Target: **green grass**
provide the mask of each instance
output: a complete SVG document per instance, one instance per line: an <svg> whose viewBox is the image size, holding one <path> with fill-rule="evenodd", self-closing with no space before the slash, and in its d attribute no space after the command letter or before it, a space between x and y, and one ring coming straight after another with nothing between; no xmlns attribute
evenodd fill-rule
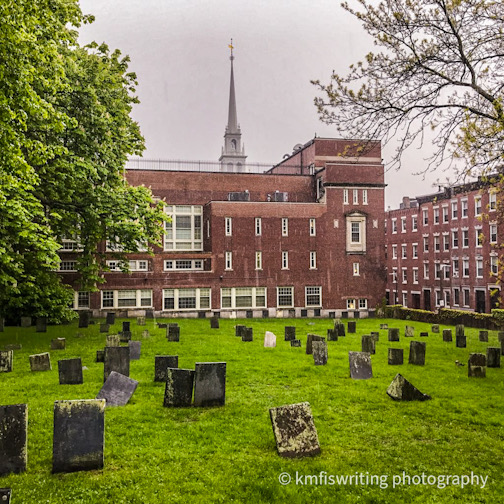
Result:
<svg viewBox="0 0 504 504"><path fill-rule="evenodd" d="M502 449L504 438L504 369L487 369L486 379L467 378L467 360L470 352L485 352L486 346L498 346L497 332L490 332L488 344L479 342L476 329L466 329L467 348L461 349L442 341L442 334L428 334L425 367L406 364L410 339L404 337L404 320L357 320L357 333L328 344L329 360L327 366L314 366L312 356L305 354L306 335L311 332L325 336L332 320L220 320L220 330L211 330L209 320L180 320L181 342L166 342L165 329L157 329L149 319L146 327L137 327L132 320L133 339L142 339L142 358L131 362L130 376L140 383L128 405L105 410L105 466L103 470L52 475L53 404L54 400L95 398L103 383L103 364L94 363L96 350L104 347L105 335L99 333L99 325L77 330L76 325L49 327L47 333L36 333L34 328L7 327L0 335L0 347L9 343L22 343L23 348L14 352L14 372L0 374L0 404L29 404L28 467L24 474L0 477L0 486L13 488L13 504L48 503L123 503L154 504L198 502L379 503L439 502L492 503L502 502ZM194 368L195 362L227 361L226 406L217 408L163 408L164 384L153 382L155 355L179 355L180 368ZM322 452L319 456L291 460L278 457L269 417L270 407L304 401L310 402ZM376 329L384 322L401 329L401 342L388 343L386 331L382 331L373 360L373 379L355 382L349 378L348 350L360 351L360 336ZM393 475L468 475L472 473L489 477L485 489L477 485L438 487L431 485L392 485ZM319 475L323 470L330 475L376 475L386 477L387 489L376 484L328 485L295 485L295 475ZM432 396L432 401L405 403L393 402L385 392L398 371L425 393ZM80 357L85 367L83 385L58 385L57 359ZM52 372L30 372L28 355L51 351ZM240 322L254 327L254 341L246 344L234 335L234 325ZM405 365L387 365L387 347L405 348ZM292 348L283 338L285 325L295 325L303 348ZM277 348L263 348L264 331L271 330L277 335ZM50 339L67 337L67 350L50 351ZM293 477L293 483L282 487L277 478L285 471ZM420 340L419 332L431 329L425 324L415 323L415 340ZM152 337L143 340L141 334L147 327ZM455 366L455 359L466 364L462 367ZM121 330L119 319L112 329Z"/></svg>

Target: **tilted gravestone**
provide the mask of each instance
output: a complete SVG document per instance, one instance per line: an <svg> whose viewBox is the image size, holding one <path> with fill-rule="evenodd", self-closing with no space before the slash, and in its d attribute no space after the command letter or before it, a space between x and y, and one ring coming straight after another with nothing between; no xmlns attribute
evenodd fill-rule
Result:
<svg viewBox="0 0 504 504"><path fill-rule="evenodd" d="M164 407L190 407L192 402L192 396L193 392L195 371L190 369L168 368L166 370L166 381L164 399Z"/></svg>
<svg viewBox="0 0 504 504"><path fill-rule="evenodd" d="M406 325L405 328L405 337L414 337L414 327L412 326Z"/></svg>
<svg viewBox="0 0 504 504"><path fill-rule="evenodd" d="M64 338L57 338L51 340L51 350L64 350L66 347L66 339Z"/></svg>
<svg viewBox="0 0 504 504"><path fill-rule="evenodd" d="M246 328L242 329L242 336L241 338L243 342L249 342L253 341L253 328L251 327L244 327Z"/></svg>
<svg viewBox="0 0 504 504"><path fill-rule="evenodd" d="M421 392L400 374L397 374L389 386L387 390L387 394L393 399L399 401L423 401L431 399L430 396Z"/></svg>
<svg viewBox="0 0 504 504"><path fill-rule="evenodd" d="M138 360L140 359L141 351L141 342L139 341L129 341L130 355L130 360Z"/></svg>
<svg viewBox="0 0 504 504"><path fill-rule="evenodd" d="M388 364L391 365L402 365L403 363L403 353L404 355L403 349L393 348L389 348L388 351Z"/></svg>
<svg viewBox="0 0 504 504"><path fill-rule="evenodd" d="M105 324L101 323L103 324L100 324L100 333L108 333L109 329L110 329L110 325L106 323Z"/></svg>
<svg viewBox="0 0 504 504"><path fill-rule="evenodd" d="M106 404L105 400L86 400L54 401L53 462L52 473L102 469L104 464L104 414Z"/></svg>
<svg viewBox="0 0 504 504"><path fill-rule="evenodd" d="M479 341L482 342L488 342L488 331L486 330L480 330L479 333Z"/></svg>
<svg viewBox="0 0 504 504"><path fill-rule="evenodd" d="M308 334L307 337L306 352L307 356L308 354L312 354L312 346L314 341L325 341L325 338L319 335L312 334Z"/></svg>
<svg viewBox="0 0 504 504"><path fill-rule="evenodd" d="M36 320L36 332L47 332L47 317L37 317Z"/></svg>
<svg viewBox="0 0 504 504"><path fill-rule="evenodd" d="M356 321L351 321L349 320L347 324L348 333L351 334L356 333Z"/></svg>
<svg viewBox="0 0 504 504"><path fill-rule="evenodd" d="M82 365L81 358L76 358L72 359L59 360L58 363L59 382L61 385L66 384L82 384L83 380Z"/></svg>
<svg viewBox="0 0 504 504"><path fill-rule="evenodd" d="M375 342L371 335L363 335L361 339L361 342L362 352L367 352L374 355L375 353Z"/></svg>
<svg viewBox="0 0 504 504"><path fill-rule="evenodd" d="M123 321L122 324L122 330L123 332L127 332L131 331L130 325L130 321Z"/></svg>
<svg viewBox="0 0 504 504"><path fill-rule="evenodd" d="M127 342L131 341L132 336L132 332L130 331L120 331L119 334L120 342L125 343L129 343Z"/></svg>
<svg viewBox="0 0 504 504"><path fill-rule="evenodd" d="M350 375L352 379L368 379L372 378L372 368L371 363L370 354L366 352L355 352L349 351L349 357Z"/></svg>
<svg viewBox="0 0 504 504"><path fill-rule="evenodd" d="M236 325L235 328L235 336L240 337L242 337L244 333L244 331L246 327L245 325Z"/></svg>
<svg viewBox="0 0 504 504"><path fill-rule="evenodd" d="M27 462L27 439L28 417L28 406L24 404L0 406L0 475L6 475L12 473L19 473L26 470Z"/></svg>
<svg viewBox="0 0 504 504"><path fill-rule="evenodd" d="M97 350L96 353L96 362L99 363L103 363L104 361L104 354L105 354L104 350Z"/></svg>
<svg viewBox="0 0 504 504"><path fill-rule="evenodd" d="M284 329L284 337L285 341L291 341L295 339L296 339L296 327L294 326L285 326Z"/></svg>
<svg viewBox="0 0 504 504"><path fill-rule="evenodd" d="M0 372L12 372L13 366L13 351L11 350L9 351L0 351Z"/></svg>
<svg viewBox="0 0 504 504"><path fill-rule="evenodd" d="M118 372L112 371L95 399L105 399L107 402L106 406L122 406L127 404L138 386L138 381L132 379Z"/></svg>
<svg viewBox="0 0 504 504"><path fill-rule="evenodd" d="M370 333L370 334L372 338L375 343L379 341L379 332L374 331Z"/></svg>
<svg viewBox="0 0 504 504"><path fill-rule="evenodd" d="M317 431L315 427L309 402L287 405L270 409L269 411L278 454L283 457L290 458L316 455L320 453L320 448Z"/></svg>
<svg viewBox="0 0 504 504"><path fill-rule="evenodd" d="M87 328L89 325L91 316L89 312L87 311L80 311L79 314L79 320L78 327L81 328Z"/></svg>
<svg viewBox="0 0 504 504"><path fill-rule="evenodd" d="M338 333L336 329L332 329L331 328L327 329L327 341L337 341L338 339Z"/></svg>
<svg viewBox="0 0 504 504"><path fill-rule="evenodd" d="M3 504L10 504L11 500L12 493L12 489L10 488L0 488L0 502Z"/></svg>
<svg viewBox="0 0 504 504"><path fill-rule="evenodd" d="M433 324L431 327L431 332L434 333L438 333L440 332L440 328L438 324Z"/></svg>
<svg viewBox="0 0 504 504"><path fill-rule="evenodd" d="M141 317L137 317L137 325L140 326L145 326L146 322L146 318L143 316L139 316Z"/></svg>
<svg viewBox="0 0 504 504"><path fill-rule="evenodd" d="M110 325L114 325L116 313L114 312L107 312L106 317L106 324Z"/></svg>
<svg viewBox="0 0 504 504"><path fill-rule="evenodd" d="M418 365L425 365L426 342L412 341L410 342L409 357L409 364Z"/></svg>
<svg viewBox="0 0 504 504"><path fill-rule="evenodd" d="M389 328L388 331L388 341L399 341L399 328Z"/></svg>
<svg viewBox="0 0 504 504"><path fill-rule="evenodd" d="M31 371L47 371L51 370L50 356L47 352L45 353L37 354L29 356Z"/></svg>
<svg viewBox="0 0 504 504"><path fill-rule="evenodd" d="M327 343L324 341L313 341L312 346L313 356L315 365L327 365L328 355Z"/></svg>
<svg viewBox="0 0 504 504"><path fill-rule="evenodd" d="M468 377L486 377L486 370L487 364L486 359L486 355L481 353L471 353L468 360Z"/></svg>
<svg viewBox="0 0 504 504"><path fill-rule="evenodd" d="M487 350L487 367L492 368L500 368L501 354L501 349L498 347L488 347Z"/></svg>
<svg viewBox="0 0 504 504"><path fill-rule="evenodd" d="M195 370L194 393L194 406L223 406L225 402L226 366L226 362L211 362L207 363L195 363Z"/></svg>
<svg viewBox="0 0 504 504"><path fill-rule="evenodd" d="M442 336L443 334L443 341L446 342L451 342L453 341L452 334L452 330L450 329L443 329Z"/></svg>
<svg viewBox="0 0 504 504"><path fill-rule="evenodd" d="M114 334L112 335L107 335L106 338L106 346L109 347L119 347L120 345L120 337L118 334Z"/></svg>
<svg viewBox="0 0 504 504"><path fill-rule="evenodd" d="M167 330L167 334L166 336L168 341L173 342L179 342L180 340L180 328L177 324L176 326L172 325L168 325Z"/></svg>
<svg viewBox="0 0 504 504"><path fill-rule="evenodd" d="M32 323L32 318L30 317L21 317L21 321L20 322L22 327L26 328L27 327L31 327Z"/></svg>
<svg viewBox="0 0 504 504"><path fill-rule="evenodd" d="M105 347L104 366L104 383L112 371L114 371L125 376L129 376L130 362L130 351L129 347Z"/></svg>
<svg viewBox="0 0 504 504"><path fill-rule="evenodd" d="M167 368L178 368L178 355L173 356L163 355L156 355L155 358L155 369L154 382L165 382L167 375Z"/></svg>
<svg viewBox="0 0 504 504"><path fill-rule="evenodd" d="M219 318L214 316L215 317L211 317L210 322L210 328L213 329L220 329Z"/></svg>
<svg viewBox="0 0 504 504"><path fill-rule="evenodd" d="M264 347L267 347L272 348L276 347L276 336L273 332L269 331L266 331L264 341Z"/></svg>
<svg viewBox="0 0 504 504"><path fill-rule="evenodd" d="M295 340L291 340L290 343L291 347L301 347L301 340L297 339L293 339Z"/></svg>

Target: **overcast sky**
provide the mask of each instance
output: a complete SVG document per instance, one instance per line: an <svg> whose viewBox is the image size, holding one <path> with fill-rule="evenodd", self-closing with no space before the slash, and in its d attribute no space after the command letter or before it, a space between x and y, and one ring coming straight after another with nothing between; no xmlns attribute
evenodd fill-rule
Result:
<svg viewBox="0 0 504 504"><path fill-rule="evenodd" d="M373 49L372 41L353 17L341 8L339 0L171 0L81 0L82 13L95 15L97 21L80 29L80 43L103 42L131 57L130 70L136 72L139 83L137 91L141 103L134 108L133 116L139 123L146 142L145 158L217 161L220 156L227 116L230 66L228 44L233 37L235 59L234 63L238 121L241 126L242 138L249 161L276 163L298 143L305 143L315 136L336 137L335 130L319 121L313 101L318 91L309 81L316 78L327 84L333 69L343 75L347 68ZM425 155L418 150L412 150L400 172L386 172L387 204L396 209L403 195L413 196L435 192L434 180L446 178L441 171L423 179L412 174L426 168ZM383 153L384 162L388 161L386 148Z"/></svg>

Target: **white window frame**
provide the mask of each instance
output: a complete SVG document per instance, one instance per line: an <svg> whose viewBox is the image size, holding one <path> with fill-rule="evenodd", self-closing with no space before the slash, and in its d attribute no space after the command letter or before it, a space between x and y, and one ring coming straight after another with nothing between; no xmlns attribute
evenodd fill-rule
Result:
<svg viewBox="0 0 504 504"><path fill-rule="evenodd" d="M492 276L497 276L498 274L498 266L499 260L497 255L491 255L490 258L490 272Z"/></svg>
<svg viewBox="0 0 504 504"><path fill-rule="evenodd" d="M356 310L357 308L357 304L355 298L350 298L346 300L347 302L347 310Z"/></svg>
<svg viewBox="0 0 504 504"><path fill-rule="evenodd" d="M402 217L401 218L401 233L406 233L407 230L406 225L406 217L404 216Z"/></svg>
<svg viewBox="0 0 504 504"><path fill-rule="evenodd" d="M483 246L483 240L484 238L482 232L482 227L480 226L476 227L475 228L475 245L478 249L479 248Z"/></svg>
<svg viewBox="0 0 504 504"><path fill-rule="evenodd" d="M344 205L348 205L349 203L349 193L348 189L343 189L343 203Z"/></svg>
<svg viewBox="0 0 504 504"><path fill-rule="evenodd" d="M255 220L255 236L261 236L262 234L262 220L260 217L256 217Z"/></svg>
<svg viewBox="0 0 504 504"><path fill-rule="evenodd" d="M289 252L287 251L282 251L281 254L281 269L284 270L288 270L289 268Z"/></svg>
<svg viewBox="0 0 504 504"><path fill-rule="evenodd" d="M412 243L412 257L413 259L417 259L418 257L418 243Z"/></svg>
<svg viewBox="0 0 504 504"><path fill-rule="evenodd" d="M281 232L282 236L287 237L288 235L288 218L284 217L281 221L282 230Z"/></svg>
<svg viewBox="0 0 504 504"><path fill-rule="evenodd" d="M464 258L462 261L462 277L465 278L469 278L470 276L470 266L469 259Z"/></svg>
<svg viewBox="0 0 504 504"><path fill-rule="evenodd" d="M447 205L443 205L445 206L442 206L442 223L448 223L449 221L449 209Z"/></svg>
<svg viewBox="0 0 504 504"><path fill-rule="evenodd" d="M368 300L365 298L361 298L359 299L358 300L358 309L367 309L368 305Z"/></svg>
<svg viewBox="0 0 504 504"><path fill-rule="evenodd" d="M484 277L484 263L482 258L476 258L475 262L476 268L476 278L478 278L480 279Z"/></svg>
<svg viewBox="0 0 504 504"><path fill-rule="evenodd" d="M277 289L277 307L280 308L290 308L294 307L294 287L292 286L278 286ZM289 296L290 298L290 303L288 304L280 304L280 298L284 296Z"/></svg>
<svg viewBox="0 0 504 504"><path fill-rule="evenodd" d="M255 270L262 270L262 251L256 251L255 254Z"/></svg>
<svg viewBox="0 0 504 504"><path fill-rule="evenodd" d="M489 228L489 243L493 244L497 243L497 236L498 228L496 223L490 223Z"/></svg>
<svg viewBox="0 0 504 504"><path fill-rule="evenodd" d="M464 229L463 231L462 229L462 248L468 248L469 246L469 231L468 229Z"/></svg>
<svg viewBox="0 0 504 504"><path fill-rule="evenodd" d="M402 244L401 247L401 258L403 259L407 259L407 244Z"/></svg>
<svg viewBox="0 0 504 504"><path fill-rule="evenodd" d="M397 244L392 244L392 259L397 259Z"/></svg>
<svg viewBox="0 0 504 504"><path fill-rule="evenodd" d="M490 189L489 192L489 203L488 205L489 211L495 211L497 207L497 194L495 190L494 189Z"/></svg>
<svg viewBox="0 0 504 504"><path fill-rule="evenodd" d="M418 284L419 282L419 274L418 267L414 267L413 269L412 267L413 277L413 281L412 279L413 284Z"/></svg>
<svg viewBox="0 0 504 504"><path fill-rule="evenodd" d="M363 189L362 192L362 204L364 205L368 205L368 191L367 189Z"/></svg>
<svg viewBox="0 0 504 504"><path fill-rule="evenodd" d="M423 274L423 278L424 280L428 280L429 278L429 272L430 266L428 262L426 262L425 264L424 262Z"/></svg>
<svg viewBox="0 0 504 504"><path fill-rule="evenodd" d="M397 218L392 218L391 221L392 230L392 234L396 234L397 232Z"/></svg>
<svg viewBox="0 0 504 504"><path fill-rule="evenodd" d="M452 201L451 204L451 219L453 220L457 220L458 218L458 201Z"/></svg>
<svg viewBox="0 0 504 504"><path fill-rule="evenodd" d="M434 225L438 225L440 222L440 216L439 207L435 207L434 209L433 207L433 221Z"/></svg>
<svg viewBox="0 0 504 504"><path fill-rule="evenodd" d="M221 288L220 293L220 302L221 309L262 309L267 308L267 291L266 287L230 287L228 288ZM251 297L251 304L245 304L236 301L241 299Z"/></svg>
<svg viewBox="0 0 504 504"><path fill-rule="evenodd" d="M317 269L317 255L316 251L310 251L310 269Z"/></svg>
<svg viewBox="0 0 504 504"><path fill-rule="evenodd" d="M354 252L366 252L366 216L360 215L350 215L346 217L347 226L347 230L346 251L351 253ZM358 240L353 239L357 237L358 232ZM355 230L355 226L357 226L357 230Z"/></svg>
<svg viewBox="0 0 504 504"><path fill-rule="evenodd" d="M358 204L358 189L353 189L353 204L356 205Z"/></svg>
<svg viewBox="0 0 504 504"><path fill-rule="evenodd" d="M468 200L466 197L465 199L461 199L461 217L463 218L467 218L468 216L469 211L468 210Z"/></svg>
<svg viewBox="0 0 504 504"><path fill-rule="evenodd" d="M417 215L413 215L412 218L412 231L417 231L418 229L418 219Z"/></svg>
<svg viewBox="0 0 504 504"><path fill-rule="evenodd" d="M75 291L74 294L74 309L78 310L81 309L89 309L90 307L90 292L88 291Z"/></svg>
<svg viewBox="0 0 504 504"><path fill-rule="evenodd" d="M225 254L225 270L230 271L233 269L232 258L232 252L230 251L226 251Z"/></svg>
<svg viewBox="0 0 504 504"><path fill-rule="evenodd" d="M321 307L322 305L322 287L320 286L306 286L305 289L305 306L308 307ZM310 297L314 297L316 296L318 297L318 301L314 303L313 301L309 303L309 299Z"/></svg>
<svg viewBox="0 0 504 504"><path fill-rule="evenodd" d="M458 248L459 244L459 230L457 229L453 229L452 231L451 229L451 234L452 238L451 243L452 248Z"/></svg>
<svg viewBox="0 0 504 504"><path fill-rule="evenodd" d="M101 307L104 308L152 308L152 289L121 289L117 290L109 289L104 289L100 291ZM120 301L125 301L129 299L134 301L130 304ZM112 302L104 303L105 299Z"/></svg>
<svg viewBox="0 0 504 504"><path fill-rule="evenodd" d="M167 260L164 260L164 271L186 272L189 271L203 271L204 268L202 259L171 259ZM190 267L185 267L189 265L190 262Z"/></svg>
<svg viewBox="0 0 504 504"><path fill-rule="evenodd" d="M482 199L481 195L475 195L474 198L474 208L475 214L473 215L477 216L481 215L482 209Z"/></svg>
<svg viewBox="0 0 504 504"><path fill-rule="evenodd" d="M211 310L211 288L203 287L193 287L189 288L163 288L162 311L182 311ZM194 299L194 306L181 306L181 300L185 299ZM166 307L166 300L171 299L173 300L173 307Z"/></svg>
<svg viewBox="0 0 504 504"><path fill-rule="evenodd" d="M312 236L316 236L316 219L314 218L310 218L309 221L309 235Z"/></svg>
<svg viewBox="0 0 504 504"><path fill-rule="evenodd" d="M75 260L60 260L59 265L57 271L64 272L76 272L77 270L77 261Z"/></svg>
<svg viewBox="0 0 504 504"><path fill-rule="evenodd" d="M428 224L428 209L423 209L422 212L422 222L423 226L427 226Z"/></svg>
<svg viewBox="0 0 504 504"><path fill-rule="evenodd" d="M225 217L225 236L232 236L232 218L230 217Z"/></svg>
<svg viewBox="0 0 504 504"><path fill-rule="evenodd" d="M203 227L203 207L200 205L166 205L163 211L172 219L164 223L165 228L164 243L164 251L203 251L203 241L202 237ZM188 218L190 223L190 227L179 227L176 221L180 218ZM186 234L188 230L190 236L179 236L183 230Z"/></svg>

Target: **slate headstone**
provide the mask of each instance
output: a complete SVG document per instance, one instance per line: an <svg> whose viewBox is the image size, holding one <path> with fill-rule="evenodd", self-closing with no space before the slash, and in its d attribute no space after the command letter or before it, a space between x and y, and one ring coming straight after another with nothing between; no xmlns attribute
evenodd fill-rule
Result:
<svg viewBox="0 0 504 504"><path fill-rule="evenodd" d="M307 336L306 353L307 355L312 354L312 345L314 341L325 341L325 338L319 335L313 334L308 334Z"/></svg>
<svg viewBox="0 0 504 504"><path fill-rule="evenodd" d="M21 327L25 328L30 327L31 327L32 323L32 318L30 317L21 317Z"/></svg>
<svg viewBox="0 0 504 504"><path fill-rule="evenodd" d="M246 328L242 329L242 336L241 338L243 342L249 342L253 341L253 328L251 327L244 327Z"/></svg>
<svg viewBox="0 0 504 504"><path fill-rule="evenodd" d="M380 330L388 330L388 324L380 324Z"/></svg>
<svg viewBox="0 0 504 504"><path fill-rule="evenodd" d="M141 341L129 341L130 355L130 360L138 360L140 359L141 351Z"/></svg>
<svg viewBox="0 0 504 504"><path fill-rule="evenodd" d="M314 365L326 365L328 358L327 343L324 341L313 341L312 345L312 349L314 361Z"/></svg>
<svg viewBox="0 0 504 504"><path fill-rule="evenodd" d="M402 365L403 363L403 349L395 348L388 348L388 364L391 365Z"/></svg>
<svg viewBox="0 0 504 504"><path fill-rule="evenodd" d="M498 331L498 341L500 342L504 340L504 331Z"/></svg>
<svg viewBox="0 0 504 504"><path fill-rule="evenodd" d="M468 360L468 377L486 377L486 370L487 364L486 359L486 355L481 353L471 353Z"/></svg>
<svg viewBox="0 0 504 504"><path fill-rule="evenodd" d="M36 332L47 332L47 317L37 317L36 320Z"/></svg>
<svg viewBox="0 0 504 504"><path fill-rule="evenodd" d="M104 354L105 354L104 350L97 350L96 353L96 362L99 363L103 363L104 361Z"/></svg>
<svg viewBox="0 0 504 504"><path fill-rule="evenodd" d="M344 324L341 320L336 320L338 321L335 321L334 327L337 332L338 337L344 337L346 333L345 325Z"/></svg>
<svg viewBox="0 0 504 504"><path fill-rule="evenodd" d="M209 362L207 363L195 363L195 370L194 395L194 405L198 407L201 406L223 406L225 402L226 366L226 362Z"/></svg>
<svg viewBox="0 0 504 504"><path fill-rule="evenodd" d="M158 328L160 329L164 329L168 327L168 324L166 323L157 323Z"/></svg>
<svg viewBox="0 0 504 504"><path fill-rule="evenodd" d="M501 356L504 355L504 340L500 342L501 344Z"/></svg>
<svg viewBox="0 0 504 504"><path fill-rule="evenodd" d="M356 321L353 321L349 320L347 324L348 333L351 334L356 333Z"/></svg>
<svg viewBox="0 0 504 504"><path fill-rule="evenodd" d="M293 339L295 340L291 340L290 343L291 347L301 347L301 340L297 339Z"/></svg>
<svg viewBox="0 0 504 504"><path fill-rule="evenodd" d="M479 341L482 342L488 342L488 331L486 330L480 330L479 333Z"/></svg>
<svg viewBox="0 0 504 504"><path fill-rule="evenodd" d="M74 358L72 359L58 360L58 365L59 381L60 385L69 384L82 384L83 380L82 365L81 358Z"/></svg>
<svg viewBox="0 0 504 504"><path fill-rule="evenodd" d="M428 395L424 394L414 386L400 374L397 374L389 386L387 390L387 394L393 399L399 401L424 401L432 398Z"/></svg>
<svg viewBox="0 0 504 504"><path fill-rule="evenodd" d="M27 440L28 418L28 406L24 404L0 406L0 475L6 475L12 473L19 473L26 470L27 462Z"/></svg>
<svg viewBox="0 0 504 504"><path fill-rule="evenodd" d="M431 327L431 332L434 333L439 333L440 331L440 329L439 324L433 324Z"/></svg>
<svg viewBox="0 0 504 504"><path fill-rule="evenodd" d="M210 328L213 329L218 329L220 328L219 319L218 317L211 317L210 322Z"/></svg>
<svg viewBox="0 0 504 504"><path fill-rule="evenodd" d="M296 327L294 326L285 326L284 329L284 335L285 341L291 341L295 339L296 339Z"/></svg>
<svg viewBox="0 0 504 504"><path fill-rule="evenodd" d="M167 368L178 368L178 355L173 356L165 355L156 355L155 358L155 371L154 382L166 382L167 373L166 372Z"/></svg>
<svg viewBox="0 0 504 504"><path fill-rule="evenodd" d="M57 338L51 340L51 350L64 350L66 347L66 339L64 338Z"/></svg>
<svg viewBox="0 0 504 504"><path fill-rule="evenodd" d="M327 341L337 341L338 339L338 334L337 329L333 329L329 328L328 330L327 328Z"/></svg>
<svg viewBox="0 0 504 504"><path fill-rule="evenodd" d="M3 504L10 504L11 500L12 493L12 489L10 488L0 488L0 503Z"/></svg>
<svg viewBox="0 0 504 504"><path fill-rule="evenodd" d="M105 347L104 368L104 382L106 381L111 372L116 372L128 377L129 376L130 360L130 351L129 347Z"/></svg>
<svg viewBox="0 0 504 504"><path fill-rule="evenodd" d="M143 316L139 316L141 317L137 317L137 325L140 326L145 326L146 322L146 318Z"/></svg>
<svg viewBox="0 0 504 504"><path fill-rule="evenodd" d="M120 345L120 337L118 334L114 334L112 335L107 335L106 338L106 346L109 347L119 347Z"/></svg>
<svg viewBox="0 0 504 504"><path fill-rule="evenodd" d="M125 343L129 343L127 342L131 341L132 336L132 332L130 331L120 331L119 334L120 342Z"/></svg>
<svg viewBox="0 0 504 504"><path fill-rule="evenodd" d="M192 399L195 371L190 369L168 368L166 370L166 380L164 400L164 407L191 407Z"/></svg>
<svg viewBox="0 0 504 504"><path fill-rule="evenodd" d="M375 342L371 335L363 335L361 339L361 342L362 352L366 352L373 355L375 354Z"/></svg>
<svg viewBox="0 0 504 504"><path fill-rule="evenodd" d="M409 358L409 364L418 365L425 365L425 361L426 343L418 341L410 341Z"/></svg>
<svg viewBox="0 0 504 504"><path fill-rule="evenodd" d="M399 328L389 328L388 331L388 341L399 341Z"/></svg>
<svg viewBox="0 0 504 504"><path fill-rule="evenodd" d="M267 347L272 348L276 347L276 336L273 332L269 331L266 331L264 341L264 347Z"/></svg>
<svg viewBox="0 0 504 504"><path fill-rule="evenodd" d="M460 324L457 324L455 329L456 333L456 338L461 337L459 336L464 336L465 332L464 332L465 330L464 325Z"/></svg>
<svg viewBox="0 0 504 504"><path fill-rule="evenodd" d="M244 333L244 331L246 327L245 325L236 325L235 328L235 336L240 337L242 337Z"/></svg>
<svg viewBox="0 0 504 504"><path fill-rule="evenodd" d="M427 332L420 332L420 337L428 337L429 335L429 333Z"/></svg>
<svg viewBox="0 0 504 504"><path fill-rule="evenodd" d="M452 330L450 329L443 329L442 335L443 337L443 341L446 342L451 342L453 341L452 334Z"/></svg>
<svg viewBox="0 0 504 504"><path fill-rule="evenodd" d="M122 406L127 404L138 386L138 381L132 379L118 372L112 371L109 375L97 396L96 399L104 399L107 401L106 406Z"/></svg>
<svg viewBox="0 0 504 504"><path fill-rule="evenodd" d="M414 337L414 327L412 326L406 325L405 328L405 337Z"/></svg>
<svg viewBox="0 0 504 504"><path fill-rule="evenodd" d="M130 325L130 321L123 321L122 324L122 330L123 332L127 332L131 331Z"/></svg>
<svg viewBox="0 0 504 504"><path fill-rule="evenodd" d="M366 352L357 352L349 351L349 357L350 375L352 379L368 379L372 378L372 368L371 363L370 354Z"/></svg>
<svg viewBox="0 0 504 504"><path fill-rule="evenodd" d="M106 315L106 324L110 325L114 325L116 313L114 312L107 312Z"/></svg>
<svg viewBox="0 0 504 504"><path fill-rule="evenodd" d="M456 338L456 347L459 348L466 348L467 343L466 342L466 336L462 334L463 335L457 335Z"/></svg>
<svg viewBox="0 0 504 504"><path fill-rule="evenodd" d="M104 400L86 400L54 401L53 459L52 473L102 469L104 464L104 414L106 404Z"/></svg>
<svg viewBox="0 0 504 504"><path fill-rule="evenodd" d="M37 354L29 356L31 371L47 371L51 370L50 356L47 352L45 353Z"/></svg>
<svg viewBox="0 0 504 504"><path fill-rule="evenodd" d="M0 372L12 372L13 366L13 353L15 353L11 350L9 351L0 351Z"/></svg>
<svg viewBox="0 0 504 504"><path fill-rule="evenodd" d="M100 333L108 333L109 329L110 329L110 325L105 323L106 324L101 323L103 324L100 324Z"/></svg>
<svg viewBox="0 0 504 504"><path fill-rule="evenodd" d="M490 368L500 368L501 354L501 349L498 347L487 347L487 367Z"/></svg>
<svg viewBox="0 0 504 504"><path fill-rule="evenodd" d="M78 327L81 328L86 328L89 326L90 320L90 313L87 311L80 311L79 314L79 320Z"/></svg>
<svg viewBox="0 0 504 504"><path fill-rule="evenodd" d="M172 325L168 325L167 330L167 340L171 342L179 342L180 340L180 328L178 325L174 326Z"/></svg>
<svg viewBox="0 0 504 504"><path fill-rule="evenodd" d="M282 457L290 458L316 455L320 453L320 448L317 431L315 427L309 402L287 405L270 409L269 411L278 453Z"/></svg>
<svg viewBox="0 0 504 504"><path fill-rule="evenodd" d="M372 338L375 343L379 341L379 332L374 331L370 333L370 334Z"/></svg>

